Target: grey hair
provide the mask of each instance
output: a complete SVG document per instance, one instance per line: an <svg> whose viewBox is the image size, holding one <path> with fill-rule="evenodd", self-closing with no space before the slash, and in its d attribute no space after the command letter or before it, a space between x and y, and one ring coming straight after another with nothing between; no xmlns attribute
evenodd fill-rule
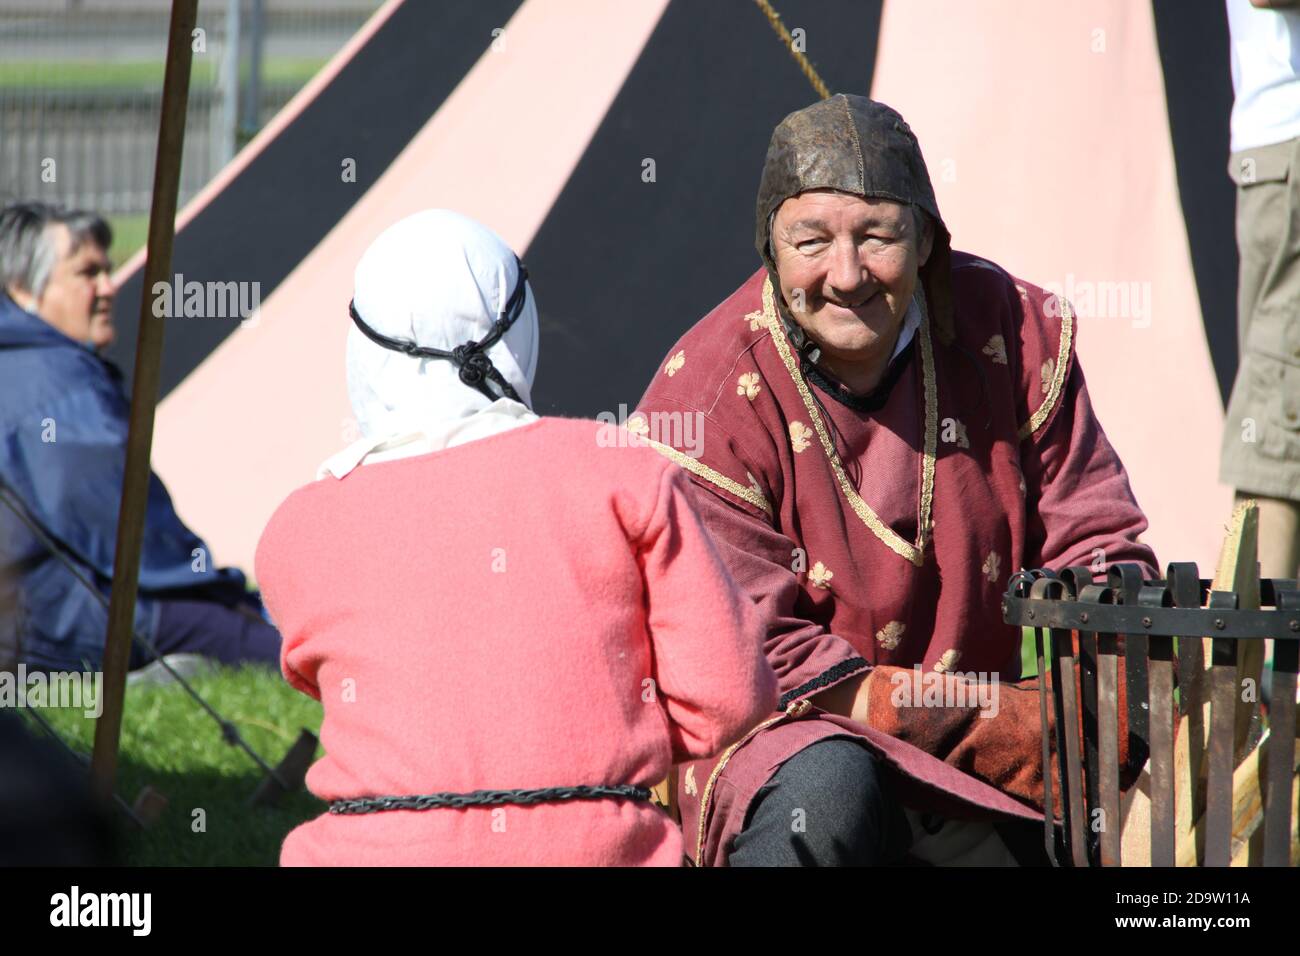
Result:
<svg viewBox="0 0 1300 956"><path fill-rule="evenodd" d="M68 228L71 239L69 254L76 252L86 241L93 241L106 251L112 244L112 229L103 218L93 213L81 210L69 210L59 206L37 202L16 202L5 205L0 212L0 288L16 287L39 298L45 290L54 267L57 249L50 235L50 226L63 225Z"/></svg>

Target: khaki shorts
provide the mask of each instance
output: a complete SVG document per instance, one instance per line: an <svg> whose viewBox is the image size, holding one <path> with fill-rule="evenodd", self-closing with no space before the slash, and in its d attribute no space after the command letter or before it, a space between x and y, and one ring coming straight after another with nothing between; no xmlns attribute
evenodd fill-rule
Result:
<svg viewBox="0 0 1300 956"><path fill-rule="evenodd" d="M1300 138L1231 155L1228 172L1238 186L1236 227L1240 261L1238 332L1241 359L1227 411L1220 472L1223 482L1245 493L1300 501Z"/></svg>

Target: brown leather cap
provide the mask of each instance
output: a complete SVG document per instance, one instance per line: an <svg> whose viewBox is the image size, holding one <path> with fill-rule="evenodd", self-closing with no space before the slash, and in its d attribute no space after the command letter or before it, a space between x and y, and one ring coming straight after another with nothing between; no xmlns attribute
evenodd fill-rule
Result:
<svg viewBox="0 0 1300 956"><path fill-rule="evenodd" d="M879 198L916 206L928 213L935 225L932 253L920 272L930 313L945 343L952 340L950 277L950 235L941 217L918 141L901 116L890 107L862 96L839 94L790 114L773 130L757 198L755 245L770 274L775 290L780 288L770 246L771 214L787 199L812 189L830 189L866 198Z"/></svg>

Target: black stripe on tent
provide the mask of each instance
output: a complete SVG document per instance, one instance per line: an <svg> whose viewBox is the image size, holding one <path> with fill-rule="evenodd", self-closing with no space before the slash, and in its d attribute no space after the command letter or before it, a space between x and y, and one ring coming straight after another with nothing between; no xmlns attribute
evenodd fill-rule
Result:
<svg viewBox="0 0 1300 956"><path fill-rule="evenodd" d="M1237 368L1236 289L1239 262L1235 239L1235 188L1226 174L1229 151L1229 120L1233 99L1230 70L1228 28L1225 7L1221 2L1190 3L1185 0L1153 0L1153 9L1164 83L1181 205L1187 231L1194 275L1210 353L1221 396L1226 404Z"/></svg>
<svg viewBox="0 0 1300 956"><path fill-rule="evenodd" d="M533 403L542 414L590 415L636 404L667 348L706 311L728 295L761 264L753 245L755 195L772 128L788 113L814 102L817 95L752 0L675 0L668 7L584 155L525 255L541 307L542 343ZM802 29L806 51L832 92L870 93L881 13L880 0L784 0L774 4L789 29ZM655 181L643 182L643 162L654 160Z"/></svg>
<svg viewBox="0 0 1300 956"><path fill-rule="evenodd" d="M411 0L401 5L340 72L176 238L172 272L200 282L258 282L262 301L306 257L380 176L453 91L491 43L493 29L506 26L521 0L482 0L453 4ZM161 375L161 395L169 393L238 326L238 319L178 318L168 322ZM144 273L138 269L118 292L113 315L120 335L109 355L131 376ZM355 159L356 182L343 182L344 158ZM346 302L339 302L338 321L346 320Z"/></svg>

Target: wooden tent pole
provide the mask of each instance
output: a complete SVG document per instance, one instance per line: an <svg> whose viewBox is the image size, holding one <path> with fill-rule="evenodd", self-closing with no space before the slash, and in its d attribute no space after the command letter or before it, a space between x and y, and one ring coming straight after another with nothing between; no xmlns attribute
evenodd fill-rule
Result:
<svg viewBox="0 0 1300 956"><path fill-rule="evenodd" d="M154 316L150 291L158 281L169 285L182 151L192 59L192 35L197 17L197 0L173 0L172 4L152 198L131 403L124 478L118 522L108 626L103 663L104 675L103 710L96 724L91 773L93 791L102 798L110 799L113 793L126 678L130 655L138 584L140 554L150 475L150 454L158 389L165 317Z"/></svg>

